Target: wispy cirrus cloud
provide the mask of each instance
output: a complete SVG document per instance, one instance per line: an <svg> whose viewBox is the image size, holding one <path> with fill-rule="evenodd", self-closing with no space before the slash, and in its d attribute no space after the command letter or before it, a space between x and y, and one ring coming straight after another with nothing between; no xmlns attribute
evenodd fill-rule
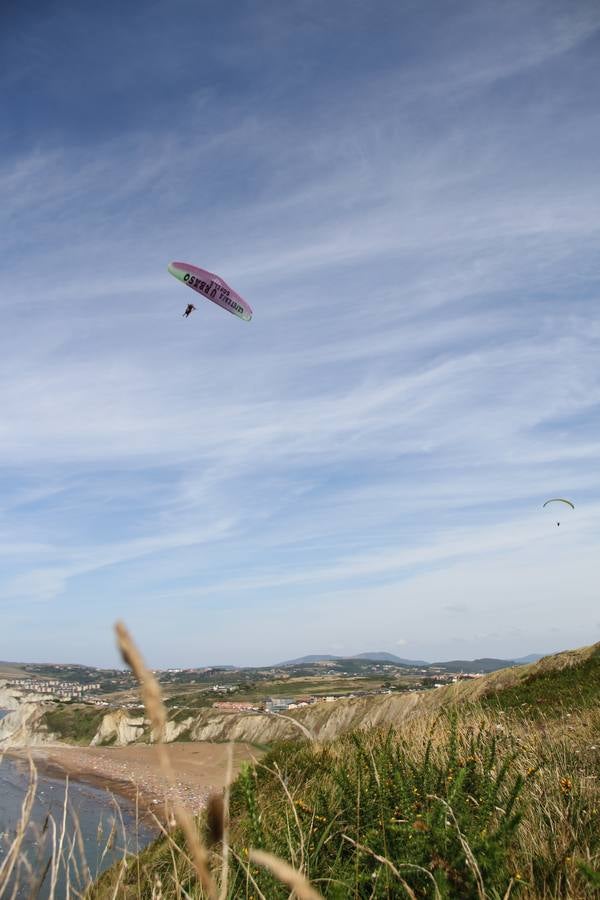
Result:
<svg viewBox="0 0 600 900"><path fill-rule="evenodd" d="M380 21L357 5L296 4L208 17L201 42L192 27L199 12L182 1L188 25L156 8L142 22L129 10L117 35L100 22L82 85L82 57L73 40L98 21L63 4L25 33L19 69L0 76L12 124L0 151L0 229L4 250L0 281L0 450L4 573L0 594L16 655L27 656L28 630L13 609L29 605L60 647L61 631L99 662L108 659L110 616L130 613L155 661L160 662L247 661L294 655L340 640L357 652L400 632L414 656L444 655L445 617L474 615L472 652L506 655L553 647L554 631L538 641L540 616L564 626L564 616L534 586L543 583L553 599L569 588L561 579L535 581L556 553L555 535L536 512L548 492L576 493L578 516L559 544L566 572L582 559L580 626L569 632L574 642L586 641L600 485L596 460L600 442L598 203L597 120L590 77L597 69L598 11L590 4L474 4L441 15L382 3ZM248 326L205 304L188 323L178 315L187 295L164 271L171 258L191 259L225 275L256 309ZM477 598L505 559L524 612L497 628L498 587L479 616ZM119 56L106 81L98 73L136 23L140 52ZM311 611L319 625L293 629L299 610ZM168 607L173 638L152 632ZM207 630L200 642L182 637L183 623ZM367 599L378 611L371 632L363 631ZM84 635L104 629L106 643L94 647ZM85 97L97 108L93 122L86 117ZM64 48L60 64L50 37ZM208 40L227 30L227 43Z"/></svg>

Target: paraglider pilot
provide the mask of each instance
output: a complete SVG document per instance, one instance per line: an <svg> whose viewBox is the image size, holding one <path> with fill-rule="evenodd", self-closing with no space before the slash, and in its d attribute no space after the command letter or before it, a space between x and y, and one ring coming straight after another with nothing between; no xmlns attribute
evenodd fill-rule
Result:
<svg viewBox="0 0 600 900"><path fill-rule="evenodd" d="M189 316L196 308L192 303L188 304L184 313L183 312L183 317L189 317Z"/></svg>

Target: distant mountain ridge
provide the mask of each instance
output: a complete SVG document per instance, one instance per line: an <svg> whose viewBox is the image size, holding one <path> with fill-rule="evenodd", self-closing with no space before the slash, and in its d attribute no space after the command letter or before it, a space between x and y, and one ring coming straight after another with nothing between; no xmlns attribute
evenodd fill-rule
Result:
<svg viewBox="0 0 600 900"><path fill-rule="evenodd" d="M517 664L522 665L536 662L550 654L539 654L535 653L512 659L503 659L487 658L471 660L450 660L431 663L421 659L410 659L401 657L386 651L369 651L353 655L311 654L277 663L270 666L243 666L226 664L197 667L186 667L181 671L220 671L229 672L248 669L263 669L275 667L288 667L319 664L331 661L337 663L350 660L389 664L413 668L438 667L453 671L460 671L461 667L466 671L475 671L475 666L479 664L482 671L492 671ZM28 677L56 677L70 670L79 670L90 675L119 672L123 670L91 666L79 663L26 663L0 660L0 676L5 675ZM165 672L174 670L166 668L156 671Z"/></svg>
<svg viewBox="0 0 600 900"><path fill-rule="evenodd" d="M410 666L426 666L430 664L422 660L413 660L399 657L394 654L387 652L366 652L364 653L356 654L351 657L353 659L361 659L378 661Z"/></svg>
<svg viewBox="0 0 600 900"><path fill-rule="evenodd" d="M367 652L348 656L344 656L329 654L314 654L306 655L302 657L277 663L276 666L285 667L314 664L331 661L336 662L346 660L360 660L391 663L396 665L413 666L425 666L430 664L423 661L405 659L388 652L379 651L375 652Z"/></svg>
<svg viewBox="0 0 600 900"><path fill-rule="evenodd" d="M520 657L514 659L513 662L520 664L527 664L536 662L550 654L543 654L533 653L528 655Z"/></svg>
<svg viewBox="0 0 600 900"><path fill-rule="evenodd" d="M432 670L438 669L453 673L477 673L481 672L490 673L498 670L512 667L515 665L523 665L513 660L500 659L492 658L481 658L472 660L455 660L441 661L428 664Z"/></svg>
<svg viewBox="0 0 600 900"><path fill-rule="evenodd" d="M391 664L409 667L443 668L447 671L461 671L470 672L481 671L490 672L516 665L522 665L536 662L543 657L543 654L532 654L514 659L482 658L471 660L452 660L432 662L402 658L386 651L374 651L346 656L327 654L312 654L275 664L280 667L290 667L348 660L360 660Z"/></svg>

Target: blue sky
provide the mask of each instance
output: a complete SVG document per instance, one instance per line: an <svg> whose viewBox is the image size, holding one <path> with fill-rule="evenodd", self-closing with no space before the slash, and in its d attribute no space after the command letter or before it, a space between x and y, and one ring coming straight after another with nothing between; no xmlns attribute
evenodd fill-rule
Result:
<svg viewBox="0 0 600 900"><path fill-rule="evenodd" d="M599 565L600 501L600 113L600 7L592 1L491 2L215 2L49 3L5 3L0 18L0 231L2 247L0 270L0 659L61 660L114 664L112 623L125 619L153 665L259 664L311 652L347 654L377 649L429 659L551 651L600 639ZM204 302L188 321L180 316L193 295L165 271L170 259L186 260L219 273L250 302L256 316L247 324ZM558 529L539 507L554 494L572 497L578 510Z"/></svg>

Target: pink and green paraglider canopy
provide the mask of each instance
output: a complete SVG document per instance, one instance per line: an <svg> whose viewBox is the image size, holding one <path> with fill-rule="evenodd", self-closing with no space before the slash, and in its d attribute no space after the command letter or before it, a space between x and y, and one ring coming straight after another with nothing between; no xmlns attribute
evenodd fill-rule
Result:
<svg viewBox="0 0 600 900"><path fill-rule="evenodd" d="M169 272L176 278L184 283L207 299L220 306L238 317L248 321L252 318L253 313L249 304L218 275L190 264L182 262L171 262L168 267Z"/></svg>

